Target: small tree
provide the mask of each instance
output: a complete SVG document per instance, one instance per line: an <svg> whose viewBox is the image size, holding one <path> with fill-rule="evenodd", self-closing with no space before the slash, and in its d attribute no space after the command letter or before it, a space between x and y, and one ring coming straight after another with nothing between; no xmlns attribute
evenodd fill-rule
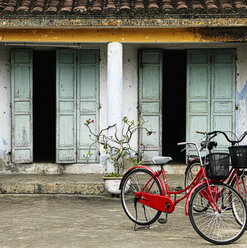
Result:
<svg viewBox="0 0 247 248"><path fill-rule="evenodd" d="M84 156L87 161L89 161L89 159L92 155L91 148L97 143L103 146L104 151L107 155L109 160L113 163L114 167L114 173L111 173L115 176L122 174L124 169L124 159L129 158L133 163L138 164L138 152L130 146L130 142L135 132L141 129L145 130L148 136L154 132L148 130L144 126L144 121L140 122L139 120L136 124L133 120L129 121L127 117L122 118L123 124L121 132L121 137L119 137L117 124L111 125L101 130L96 135L91 129L89 125L95 121L90 119L84 123L87 127L90 133L89 137L92 139L93 143L90 145L89 150L86 156ZM107 131L114 128L114 133L111 137L107 135ZM141 149L140 153L144 150L142 149ZM142 147L145 145L141 144Z"/></svg>

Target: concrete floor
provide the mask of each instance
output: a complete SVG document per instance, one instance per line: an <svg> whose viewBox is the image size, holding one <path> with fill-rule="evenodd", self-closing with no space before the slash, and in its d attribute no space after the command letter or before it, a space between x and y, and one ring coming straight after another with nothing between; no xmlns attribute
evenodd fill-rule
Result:
<svg viewBox="0 0 247 248"><path fill-rule="evenodd" d="M112 198L108 196L91 196L55 194L30 194L26 195L18 194L12 195L2 194L0 197L0 248L7 248L96 248L138 248L151 247L178 248L183 247L187 248L200 247L208 248L214 246L201 238L193 229L188 218L184 213L184 201L177 206L174 212L170 215L167 223L162 225L157 222L153 224L149 230L145 230L133 231L133 224L127 217L124 212L119 198ZM247 247L247 232L235 244L224 246L230 248Z"/></svg>

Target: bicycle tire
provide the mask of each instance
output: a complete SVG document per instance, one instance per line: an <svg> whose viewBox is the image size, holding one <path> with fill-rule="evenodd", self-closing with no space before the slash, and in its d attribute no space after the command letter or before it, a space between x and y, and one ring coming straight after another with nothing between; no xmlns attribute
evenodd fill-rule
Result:
<svg viewBox="0 0 247 248"><path fill-rule="evenodd" d="M185 177L184 181L185 189L191 183L199 171L201 167L201 165L199 161L195 159L196 160L191 161L188 165L185 171ZM200 207L198 203L196 206L193 206L194 210L198 212L202 212L206 210L207 210L208 206L208 202L205 207L202 201L200 205ZM188 190L187 191L188 193Z"/></svg>
<svg viewBox="0 0 247 248"><path fill-rule="evenodd" d="M190 162L187 166L185 171L184 188L186 188L192 181L195 177L196 175L199 171L201 167L199 166L201 166L199 161L198 160L194 160Z"/></svg>
<svg viewBox="0 0 247 248"><path fill-rule="evenodd" d="M231 184L231 185L235 190L239 192L247 205L247 191L246 193L247 185L247 171L243 171L243 172L239 177L239 182L240 192L239 191L237 185L237 181L235 176L233 180Z"/></svg>
<svg viewBox="0 0 247 248"><path fill-rule="evenodd" d="M247 173L245 170L244 173L240 176L239 177L239 184L240 192L239 191L237 184L237 182L236 177L234 177L232 182L231 185L238 193L240 193L240 194L243 199L246 205L247 203L247 191L246 193L247 185L246 183L247 179ZM237 221L238 221L240 225L242 224L240 218L239 220L238 216L235 216Z"/></svg>
<svg viewBox="0 0 247 248"><path fill-rule="evenodd" d="M210 197L207 191L207 185L206 183L201 186L195 190L191 197L189 204L189 217L192 225L195 230L201 237L210 242L216 244L223 245L232 243L239 239L243 234L246 228L247 209L245 204L239 193L234 189L228 185L218 182L211 182L210 186L213 192L213 195L217 205L221 212L215 211L210 204L209 207L206 211L202 212L198 212L194 211L193 207L196 203L198 196L201 201L202 192L205 195L204 200L206 203ZM240 220L241 218L242 225L240 225L236 219L236 214Z"/></svg>
<svg viewBox="0 0 247 248"><path fill-rule="evenodd" d="M149 171L143 168L137 168L130 172L124 179L122 183L121 194L121 202L124 210L129 219L135 223L143 226L146 225L150 225L156 221L161 215L161 211L154 209L142 204L137 201L136 208L134 201L136 192L140 192L143 187L145 186L149 179L154 175ZM161 187L159 182L155 177L151 180L150 185L153 183L152 187L149 193L153 193L157 194L162 195ZM147 188L143 191L146 192ZM135 214L137 209L137 215Z"/></svg>

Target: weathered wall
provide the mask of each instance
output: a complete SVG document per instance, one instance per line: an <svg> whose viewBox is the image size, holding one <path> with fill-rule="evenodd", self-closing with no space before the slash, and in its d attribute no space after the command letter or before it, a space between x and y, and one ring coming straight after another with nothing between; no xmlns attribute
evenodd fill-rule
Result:
<svg viewBox="0 0 247 248"><path fill-rule="evenodd" d="M9 49L4 49L0 48L0 171L6 167L9 163L10 162L10 158L9 154L11 150L11 122L10 99L10 56Z"/></svg>
<svg viewBox="0 0 247 248"><path fill-rule="evenodd" d="M134 120L136 124L137 122L137 115L138 93L138 71L137 50L135 47L131 46L126 46L125 44L124 48L123 69L123 116L127 116L129 120ZM136 132L131 141L131 143L132 147L136 149L137 147L137 134Z"/></svg>
<svg viewBox="0 0 247 248"><path fill-rule="evenodd" d="M247 69L246 71L247 65L247 47L242 47L237 49L237 75L236 96L236 109L237 107L236 114L236 129L238 136L242 134L243 134L243 132L247 131ZM245 143L247 144L247 138L244 139Z"/></svg>

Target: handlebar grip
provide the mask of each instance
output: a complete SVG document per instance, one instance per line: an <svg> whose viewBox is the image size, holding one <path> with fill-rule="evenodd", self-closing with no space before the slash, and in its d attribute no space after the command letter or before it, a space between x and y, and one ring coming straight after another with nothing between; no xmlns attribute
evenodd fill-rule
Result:
<svg viewBox="0 0 247 248"><path fill-rule="evenodd" d="M178 146L185 145L188 143L186 142L181 142L177 143Z"/></svg>
<svg viewBox="0 0 247 248"><path fill-rule="evenodd" d="M201 134L206 134L206 132L200 131L196 131L196 133Z"/></svg>
<svg viewBox="0 0 247 248"><path fill-rule="evenodd" d="M201 134L207 135L211 135L219 133L220 131L204 132L202 131L196 131L196 133Z"/></svg>
<svg viewBox="0 0 247 248"><path fill-rule="evenodd" d="M219 133L223 133L220 131L211 131L213 132L209 132L208 135L216 134Z"/></svg>

